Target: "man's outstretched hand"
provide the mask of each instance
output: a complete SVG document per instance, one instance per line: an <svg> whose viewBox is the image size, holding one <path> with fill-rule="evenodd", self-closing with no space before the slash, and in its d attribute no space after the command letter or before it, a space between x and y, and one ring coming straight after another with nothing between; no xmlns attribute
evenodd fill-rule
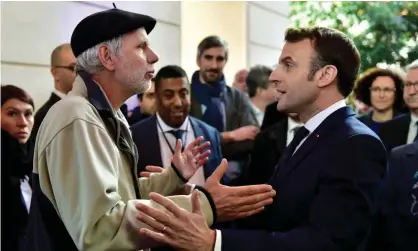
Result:
<svg viewBox="0 0 418 251"><path fill-rule="evenodd" d="M225 158L210 177L206 181L204 188L211 196L214 202L216 208L218 221L228 221L246 217L260 212L264 210L264 206L271 204L276 193L270 185L255 185L231 187L220 184L221 179L227 169L228 164Z"/></svg>

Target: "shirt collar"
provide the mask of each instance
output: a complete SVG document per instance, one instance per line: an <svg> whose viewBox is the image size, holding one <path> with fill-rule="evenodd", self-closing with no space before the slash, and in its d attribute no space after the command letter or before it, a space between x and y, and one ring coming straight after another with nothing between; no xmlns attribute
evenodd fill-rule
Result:
<svg viewBox="0 0 418 251"><path fill-rule="evenodd" d="M411 112L410 115L411 113L411 124L413 125L417 124L418 120L418 116Z"/></svg>
<svg viewBox="0 0 418 251"><path fill-rule="evenodd" d="M67 95L65 94L64 93L59 91L55 89L53 92L55 93L53 94L55 94L62 99L63 98Z"/></svg>
<svg viewBox="0 0 418 251"><path fill-rule="evenodd" d="M162 132L166 132L174 130L178 130L180 129L184 131L187 131L187 125L189 121L189 119L188 115L182 125L178 128L174 128L170 126L165 123L157 112L156 114L157 120L159 124L161 127Z"/></svg>
<svg viewBox="0 0 418 251"><path fill-rule="evenodd" d="M344 99L335 103L329 107L322 111L317 114L305 123L305 128L312 132L330 115L337 110L346 106L346 103Z"/></svg>
<svg viewBox="0 0 418 251"><path fill-rule="evenodd" d="M296 121L290 117L288 117L288 127L287 131L290 132L291 132L297 127L302 126L302 124Z"/></svg>
<svg viewBox="0 0 418 251"><path fill-rule="evenodd" d="M251 102L250 103L252 108L255 114L263 114L263 112Z"/></svg>

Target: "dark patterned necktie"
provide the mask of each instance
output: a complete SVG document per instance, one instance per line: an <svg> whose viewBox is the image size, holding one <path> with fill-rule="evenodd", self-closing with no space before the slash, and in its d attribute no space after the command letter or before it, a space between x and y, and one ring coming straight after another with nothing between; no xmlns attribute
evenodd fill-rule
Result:
<svg viewBox="0 0 418 251"><path fill-rule="evenodd" d="M177 145L177 141L178 139L182 140L182 147L181 151L183 152L185 147L185 143L187 142L184 142L183 137L185 131L180 129L178 130L174 130L166 131L169 133L175 136L176 140L176 142L175 146Z"/></svg>
<svg viewBox="0 0 418 251"><path fill-rule="evenodd" d="M418 120L416 123L417 128L416 133L416 135L413 141L414 142L418 141Z"/></svg>
<svg viewBox="0 0 418 251"><path fill-rule="evenodd" d="M285 158L285 162L286 164L295 151L297 147L305 137L309 134L309 130L308 130L303 126L293 130L296 132L294 137L290 144L288 146L283 157Z"/></svg>

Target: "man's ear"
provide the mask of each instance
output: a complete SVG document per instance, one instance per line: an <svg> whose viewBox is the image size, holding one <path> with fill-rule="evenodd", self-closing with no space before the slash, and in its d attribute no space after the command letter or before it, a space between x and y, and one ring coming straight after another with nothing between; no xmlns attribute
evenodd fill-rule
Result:
<svg viewBox="0 0 418 251"><path fill-rule="evenodd" d="M107 46L100 46L98 56L99 54L99 58L102 64L106 69L110 71L114 71L115 69L115 58L110 51Z"/></svg>
<svg viewBox="0 0 418 251"><path fill-rule="evenodd" d="M321 75L319 75L318 83L318 87L324 87L329 85L332 83L337 79L338 71L336 67L332 65L327 65L324 67L319 71L317 72Z"/></svg>

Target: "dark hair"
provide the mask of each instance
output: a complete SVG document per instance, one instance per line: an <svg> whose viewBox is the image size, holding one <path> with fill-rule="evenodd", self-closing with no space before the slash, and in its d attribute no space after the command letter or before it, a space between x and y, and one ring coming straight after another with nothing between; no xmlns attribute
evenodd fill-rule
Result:
<svg viewBox="0 0 418 251"><path fill-rule="evenodd" d="M357 81L356 86L354 90L354 94L356 98L367 105L371 106L370 88L377 77L383 76L390 77L394 81L395 87L395 101L393 106L395 110L400 111L404 108L404 104L403 95L402 89L404 81L402 76L398 73L390 69L375 68L371 68L362 74Z"/></svg>
<svg viewBox="0 0 418 251"><path fill-rule="evenodd" d="M269 77L272 73L272 69L269 67L262 65L257 65L255 66L250 68L250 69L246 78L246 83L249 97L251 98L255 96L258 88L267 89L269 85Z"/></svg>
<svg viewBox="0 0 418 251"><path fill-rule="evenodd" d="M360 55L353 41L345 34L335 29L320 27L315 27L311 28L294 29L294 28L287 29L285 36L285 41L288 42L293 43L301 41L305 39L310 39L317 54L316 58L312 59L310 72L308 78L308 79L312 79L314 75L318 70L327 65L334 65L338 71L337 77L338 81L338 89L343 96L346 97L352 92L354 85L359 73L360 63Z"/></svg>
<svg viewBox="0 0 418 251"><path fill-rule="evenodd" d="M214 36L209 36L205 38L199 43L198 48L197 56L200 57L204 52L205 51L212 48L221 47L225 50L225 58L227 61L228 57L228 46L226 41L221 39L219 36L216 36L212 35Z"/></svg>
<svg viewBox="0 0 418 251"><path fill-rule="evenodd" d="M12 85L2 85L1 88L1 106L3 106L8 100L13 99L17 99L32 106L33 109L35 109L34 102L32 98L27 92L20 88L16 86Z"/></svg>
<svg viewBox="0 0 418 251"><path fill-rule="evenodd" d="M177 78L185 78L188 80L187 74L180 66L174 65L169 65L162 67L157 73L155 77L155 90L157 91L158 88L162 79Z"/></svg>
<svg viewBox="0 0 418 251"><path fill-rule="evenodd" d="M141 101L142 101L144 93L138 93L137 96L137 98ZM155 83L155 77L150 80L152 81L150 82Z"/></svg>

